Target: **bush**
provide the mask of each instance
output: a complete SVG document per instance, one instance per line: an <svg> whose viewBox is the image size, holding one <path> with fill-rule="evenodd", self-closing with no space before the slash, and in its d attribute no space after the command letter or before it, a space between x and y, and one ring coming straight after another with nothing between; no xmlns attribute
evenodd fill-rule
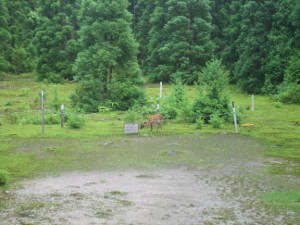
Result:
<svg viewBox="0 0 300 225"><path fill-rule="evenodd" d="M127 110L133 107L134 105L144 103L145 101L145 92L144 88L127 80L126 82L122 82L115 80L113 80L108 86L108 92L107 96L105 96L106 101L106 106L110 107L114 109L123 110Z"/></svg>
<svg viewBox="0 0 300 225"><path fill-rule="evenodd" d="M209 122L212 126L214 128L222 128L224 124L224 120L221 118L217 116L212 116L209 121Z"/></svg>
<svg viewBox="0 0 300 225"><path fill-rule="evenodd" d="M8 172L5 170L0 170L0 186L4 186L5 185L9 182L10 178L10 176L9 172Z"/></svg>
<svg viewBox="0 0 300 225"><path fill-rule="evenodd" d="M283 102L284 103L294 103L299 104L300 102L300 85L294 84L289 84L279 95L279 100Z"/></svg>
<svg viewBox="0 0 300 225"><path fill-rule="evenodd" d="M200 116L204 118L205 123L209 123L207 122L209 121L211 116L217 115L221 117L226 121L230 121L230 117L231 111L229 104L229 97L225 96L221 98L208 98L207 96L199 94L195 102L193 107L193 111L194 111L196 116L198 117Z"/></svg>
<svg viewBox="0 0 300 225"><path fill-rule="evenodd" d="M124 123L132 123L136 122L137 113L133 110L128 110L125 114L123 118Z"/></svg>
<svg viewBox="0 0 300 225"><path fill-rule="evenodd" d="M162 115L163 115L165 119L175 119L177 116L177 107L175 97L171 95L164 97L162 101L161 102L160 107L160 111Z"/></svg>
<svg viewBox="0 0 300 225"><path fill-rule="evenodd" d="M74 112L67 113L66 115L67 115L66 119L67 123L66 122L67 127L71 128L72 129L78 129L82 128L85 124L85 120L83 115L78 113L81 113L79 112L74 111Z"/></svg>
<svg viewBox="0 0 300 225"><path fill-rule="evenodd" d="M85 112L96 112L98 111L98 107L103 101L103 95L104 91L103 84L98 80L89 80L85 81L82 81L80 85L76 90L70 97L72 102L72 107L81 109Z"/></svg>
<svg viewBox="0 0 300 225"><path fill-rule="evenodd" d="M202 129L204 124L204 119L203 118L199 118L197 119L196 120L196 129Z"/></svg>
<svg viewBox="0 0 300 225"><path fill-rule="evenodd" d="M177 78L175 85L172 86L172 90L171 94L165 97L161 102L161 112L164 116L164 118L169 119L174 119L178 117L178 116L185 120L192 115L192 107L186 95L186 86L182 84L181 80Z"/></svg>
<svg viewBox="0 0 300 225"><path fill-rule="evenodd" d="M203 69L199 78L199 82L200 84L198 88L198 93L193 108L194 113L197 117L202 116L204 120L207 124L212 116L219 116L223 118L223 120L229 121L229 115L231 112L229 105L229 98L225 92L225 89L228 83L227 73L219 60L214 60L207 63L205 68Z"/></svg>
<svg viewBox="0 0 300 225"><path fill-rule="evenodd" d="M61 108L62 103L63 103L61 99L59 99L58 92L56 88L55 87L53 94L53 98L49 103L49 107L54 110L57 111L59 111Z"/></svg>

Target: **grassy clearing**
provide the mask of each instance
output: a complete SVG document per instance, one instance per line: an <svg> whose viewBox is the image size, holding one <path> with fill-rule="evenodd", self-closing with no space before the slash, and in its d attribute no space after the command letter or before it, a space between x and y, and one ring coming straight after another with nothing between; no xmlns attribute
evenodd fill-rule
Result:
<svg viewBox="0 0 300 225"><path fill-rule="evenodd" d="M40 125L21 125L13 122L18 117L23 117L40 108L40 90L46 90L46 107L54 97L56 92L60 100L68 107L70 103L69 96L75 89L76 84L68 83L61 85L54 85L34 82L33 73L20 76L11 77L0 84L0 125L1 132L0 139L0 170L9 171L11 177L15 180L48 171L54 175L63 169L67 170L76 168L87 169L91 168L90 163L101 164L103 169L132 167L134 165L138 168L144 168L162 165L174 165L188 162L196 166L203 163L202 159L176 145L176 141L170 141L168 146L155 154L147 154L147 148L150 153L151 145L147 146L146 150L141 152L140 147L134 148L132 144L135 136L128 136L126 145L122 144L125 137L123 133L123 119L124 112L105 112L86 115L86 125L81 129L75 129L61 128L59 124L46 125L44 135ZM271 162L268 171L277 174L285 174L300 175L300 127L295 125L300 125L300 105L277 103L264 96L255 96L255 111L251 112L251 96L240 92L233 85L229 89L231 99L235 102L243 123L255 124L249 127L239 127L239 134L259 140L269 146L265 151L266 155L278 158L278 160ZM176 138L192 134L198 135L208 134L213 135L223 133L234 133L234 128L232 124L228 124L220 129L215 129L206 124L201 130L195 129L197 125L178 120L165 122L162 132L155 132L151 136L149 128L141 130L138 136L146 138L165 137L172 137ZM271 193L266 196L266 200L272 202L280 202L285 205L291 205L298 210L296 202L289 203L284 196L298 196L299 190L293 192ZM159 98L159 85L150 83L147 87L147 97ZM195 87L188 87L188 96L192 101L196 95ZM164 85L163 95L167 95L171 90L171 85ZM216 147L210 151L222 153L222 149ZM170 158L168 151L179 153ZM112 150L116 148L121 150L112 154L108 149ZM102 159L94 156L102 155ZM145 121L149 115L145 115Z"/></svg>
<svg viewBox="0 0 300 225"><path fill-rule="evenodd" d="M76 84L69 83L62 85L54 85L34 82L33 78L34 74L25 74L21 76L11 76L1 83L0 96L0 110L3 114L0 118L1 125L1 145L0 149L2 154L0 167L10 168L15 166L4 166L13 164L18 165L25 165L35 157L29 154L21 155L13 152L11 143L18 139L45 138L85 138L94 139L103 136L124 136L123 131L123 112L107 112L91 114L85 116L87 121L85 127L79 130L66 128L62 129L59 125L46 125L45 130L45 134L42 134L41 125L26 125L12 124L15 116L24 117L33 110L39 110L40 106L39 99L41 89L46 91L46 106L54 97L56 91L58 98L68 107L69 103L69 95L74 91ZM265 142L271 144L266 154L270 156L288 159L290 163L283 163L279 165L274 165L270 171L279 173L300 174L300 169L294 165L300 163L300 127L291 125L300 125L300 106L291 104L279 104L264 96L255 96L255 111L251 112L251 96L243 94L232 85L228 91L230 93L232 101L235 101L243 123L250 123L255 125L248 127L239 127L239 133ZM210 126L206 125L200 130L195 130L195 124L184 123L184 121L166 121L162 132L154 135L161 135L165 136L174 135L184 135L193 133L210 134L216 134L224 132L230 133L235 130L232 125L228 124L220 129L214 129ZM149 84L147 87L147 96L155 98L159 97L159 84ZM188 87L187 94L192 101L196 95L196 91L194 87ZM167 95L171 90L170 85L164 85L163 91L163 95ZM140 136L150 135L149 129L140 130ZM25 174L13 172L14 175L22 176L30 173L25 172ZM13 163L15 157L18 163ZM146 121L148 116L143 116ZM18 111L29 111L24 113ZM16 168L12 171L19 171Z"/></svg>

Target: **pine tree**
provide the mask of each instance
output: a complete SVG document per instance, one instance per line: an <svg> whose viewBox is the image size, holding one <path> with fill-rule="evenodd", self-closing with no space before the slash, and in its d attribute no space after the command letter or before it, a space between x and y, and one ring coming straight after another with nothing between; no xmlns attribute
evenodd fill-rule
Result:
<svg viewBox="0 0 300 225"><path fill-rule="evenodd" d="M7 72L11 70L10 58L9 55L11 47L10 45L11 35L9 31L8 30L8 25L9 17L8 10L5 3L5 0L0 0L0 37L1 41L0 50L0 72Z"/></svg>
<svg viewBox="0 0 300 225"><path fill-rule="evenodd" d="M0 2L1 20L0 24L1 34L1 40L3 40L2 49L0 59L1 62L0 69L1 70L18 74L24 72L29 72L33 70L34 66L34 48L32 44L32 40L34 35L35 19L33 11L34 11L34 2L23 0L7 1L9 0L1 0Z"/></svg>
<svg viewBox="0 0 300 225"><path fill-rule="evenodd" d="M245 0L243 1L233 1L231 5L231 10L234 12L231 18L232 22L226 32L230 46L223 55L223 58L227 65L233 64L232 70L233 74L233 80L237 82L245 91L253 93L259 93L264 84L266 69L264 66L266 62L267 50L268 34L271 28L271 16L270 14L273 8L266 4L265 1L259 1Z"/></svg>
<svg viewBox="0 0 300 225"><path fill-rule="evenodd" d="M151 52L149 57L150 65L150 69L148 69L153 80L156 81L163 80L168 81L179 78L185 83L192 83L197 80L200 69L204 66L206 61L212 57L214 47L213 43L210 39L210 35L212 30L209 1L183 0L185 1L169 0L166 4L165 13L163 8L156 9L156 17L158 18L162 17L167 19L163 26L157 26L157 28L161 28L161 31L153 29L150 33L152 40L149 42L158 44L152 48L149 48Z"/></svg>
<svg viewBox="0 0 300 225"><path fill-rule="evenodd" d="M284 78L285 71L289 64L290 57L297 53L297 40L300 40L296 33L300 31L299 21L296 25L300 18L298 14L300 12L296 13L297 9L297 4L299 8L300 2L295 1L291 0L278 0L274 5L274 1L265 1L268 3L269 7L274 6L274 11L272 15L272 28L268 35L268 54L266 60L266 75L264 87L263 91L267 94L274 94L278 92L279 85L283 82Z"/></svg>
<svg viewBox="0 0 300 225"><path fill-rule="evenodd" d="M211 36L211 38L214 43L216 47L215 51L215 55L219 58L220 58L222 54L228 43L226 42L225 33L226 28L230 25L230 7L232 0L213 0L215 1L211 1L211 10L213 29Z"/></svg>
<svg viewBox="0 0 300 225"><path fill-rule="evenodd" d="M39 13L40 15L36 35L37 63L38 80L46 80L50 82L61 82L65 79L73 79L72 66L76 58L78 48L77 37L77 33L78 28L76 15L77 11L76 5L76 1L72 0L39 0Z"/></svg>
<svg viewBox="0 0 300 225"><path fill-rule="evenodd" d="M143 84L140 76L140 72L136 58L138 46L133 36L130 24L133 16L127 11L128 3L126 0L118 0L114 1L106 0L101 1L91 0L82 0L80 4L79 20L80 28L79 34L80 36L81 49L74 65L73 69L76 74L76 80L81 81L91 80L100 81L98 89L102 94L101 99L97 96L96 102L102 100L107 105L114 106L115 108L124 109L131 107L137 101L143 98L143 89L139 87ZM93 111L97 110L94 106Z"/></svg>

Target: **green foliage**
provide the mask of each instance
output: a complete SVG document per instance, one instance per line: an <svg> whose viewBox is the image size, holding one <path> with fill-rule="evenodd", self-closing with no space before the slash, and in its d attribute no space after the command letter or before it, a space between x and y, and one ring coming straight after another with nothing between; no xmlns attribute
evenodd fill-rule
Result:
<svg viewBox="0 0 300 225"><path fill-rule="evenodd" d="M196 129L202 129L205 122L203 118L199 117L201 118L197 118L196 121Z"/></svg>
<svg viewBox="0 0 300 225"><path fill-rule="evenodd" d="M163 115L165 119L175 119L177 116L177 112L176 101L175 96L171 95L164 97L161 102L160 107L160 111L162 115Z"/></svg>
<svg viewBox="0 0 300 225"><path fill-rule="evenodd" d="M205 62L211 58L214 47L213 43L210 39L210 35L212 30L209 0L197 1L186 0L182 1L170 0L165 2L157 1L150 23L153 24L149 32L149 42L147 48L149 52L148 56L146 60L147 66L145 67L146 73L150 75L150 79L155 82L162 81L170 81L179 78L185 83L193 84L197 79L198 73Z"/></svg>
<svg viewBox="0 0 300 225"><path fill-rule="evenodd" d="M290 58L289 64L285 72L284 77L284 81L281 86L280 89L279 96L279 100L285 103L300 103L300 53L296 53L298 54Z"/></svg>
<svg viewBox="0 0 300 225"><path fill-rule="evenodd" d="M134 105L143 103L145 100L145 89L138 84L137 84L133 82L128 79L123 82L118 81L114 79L109 85L108 83L108 92L106 96L105 97L105 102L107 106L113 108L113 109L126 110L134 106Z"/></svg>
<svg viewBox="0 0 300 225"><path fill-rule="evenodd" d="M221 117L217 116L212 116L209 121L209 122L212 126L214 128L218 128L218 129L223 127L224 123L224 121Z"/></svg>
<svg viewBox="0 0 300 225"><path fill-rule="evenodd" d="M228 122L230 110L229 105L229 98L225 92L225 88L227 87L228 83L227 75L224 69L219 60L212 60L206 64L206 67L202 71L201 75L199 78L199 82L198 93L195 101L193 107L193 111L197 117L202 116L207 124L211 116L219 116L223 118Z"/></svg>
<svg viewBox="0 0 300 225"><path fill-rule="evenodd" d="M35 21L31 14L34 10L34 6L27 1L19 0L12 1L0 0L0 37L1 41L0 52L0 72L11 72L17 74L33 71L35 62L34 59L34 49L31 43L34 36Z"/></svg>
<svg viewBox="0 0 300 225"><path fill-rule="evenodd" d="M186 86L182 84L181 79L177 79L175 84L172 87L172 92L167 96L162 99L161 104L161 112L165 119L174 119L178 117L185 120L192 115L192 106L189 101L186 94Z"/></svg>
<svg viewBox="0 0 300 225"><path fill-rule="evenodd" d="M62 103L63 103L61 99L59 98L57 88L55 88L53 92L53 96L52 100L49 102L49 106L51 110L52 109L56 111L59 111L61 108Z"/></svg>
<svg viewBox="0 0 300 225"><path fill-rule="evenodd" d="M22 88L21 91L21 96L24 97L28 97L31 90L30 88Z"/></svg>
<svg viewBox="0 0 300 225"><path fill-rule="evenodd" d="M0 187L8 184L9 180L10 180L10 176L9 172L8 172L5 170L0 170Z"/></svg>
<svg viewBox="0 0 300 225"><path fill-rule="evenodd" d="M72 129L78 129L82 128L85 124L86 121L85 120L84 115L82 111L69 111L71 112L67 112L67 124L66 122L67 127L71 128Z"/></svg>
<svg viewBox="0 0 300 225"><path fill-rule="evenodd" d="M137 112L133 110L128 110L124 115L123 119L124 123L133 123L137 122Z"/></svg>
<svg viewBox="0 0 300 225"><path fill-rule="evenodd" d="M200 86L205 93L207 93L208 97L217 99L220 98L226 88L228 84L228 75L223 65L222 65L220 60L214 59L215 60L208 61L205 68L203 68L198 80L198 82Z"/></svg>
<svg viewBox="0 0 300 225"><path fill-rule="evenodd" d="M285 85L284 91L283 89L279 95L279 100L285 103L295 103L300 104L300 85L294 84L290 84L286 86Z"/></svg>
<svg viewBox="0 0 300 225"><path fill-rule="evenodd" d="M99 105L106 106L111 108L124 110L128 109L138 102L144 101L144 90L136 57L137 53L137 44L131 33L130 26L131 15L127 10L128 2L124 0L112 1L105 0L100 2L93 0L82 0L79 13L80 37L80 42L82 46L82 50L80 51L73 67L77 81L83 81L81 85L72 98L73 103L87 112L96 112ZM94 84L90 83L86 80L93 80ZM90 93L83 93L86 91Z"/></svg>
<svg viewBox="0 0 300 225"><path fill-rule="evenodd" d="M72 102L73 107L76 108L83 110L85 112L96 112L98 111L98 107L101 103L102 106L104 104L102 102L104 98L103 95L104 91L103 84L98 80L85 80L87 81L82 81L80 85L76 90L70 97Z"/></svg>
<svg viewBox="0 0 300 225"><path fill-rule="evenodd" d="M37 59L37 79L40 81L44 80L51 83L62 83L64 79L72 80L74 75L72 71L72 67L76 58L78 50L77 37L78 39L77 32L78 27L77 20L77 6L76 1L70 0L56 0L54 1L39 1L39 9L38 26L36 30L36 35L34 40L36 49Z"/></svg>

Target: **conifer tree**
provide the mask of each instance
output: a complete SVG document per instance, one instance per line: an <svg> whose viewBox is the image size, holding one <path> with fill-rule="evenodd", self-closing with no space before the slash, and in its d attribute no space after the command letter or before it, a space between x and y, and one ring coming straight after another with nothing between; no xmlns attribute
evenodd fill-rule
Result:
<svg viewBox="0 0 300 225"><path fill-rule="evenodd" d="M143 89L141 87L143 83L140 77L140 72L136 57L138 45L133 36L130 24L133 16L127 11L128 3L126 0L118 0L114 1L106 0L101 1L91 0L82 0L79 7L80 9L79 16L80 32L79 30L81 49L75 63L73 69L76 74L76 80L82 81L82 85L86 85L84 81L89 80L101 81L97 87L101 94L101 98L96 97L95 101L110 106L121 109L126 109L130 107L137 101L143 98ZM92 111L97 111L96 104Z"/></svg>
<svg viewBox="0 0 300 225"><path fill-rule="evenodd" d="M76 33L78 29L76 16L77 10L76 5L76 1L72 0L39 0L39 12L40 16L39 18L36 36L37 62L37 70L38 80L46 80L50 82L61 82L65 79L73 79L72 66L76 58L78 48L77 39L77 35Z"/></svg>
<svg viewBox="0 0 300 225"><path fill-rule="evenodd" d="M209 1L183 0L184 1L170 0L166 4L165 13L166 22L162 28L161 32L154 32L150 33L152 43L158 43L150 51L149 61L151 62L149 71L152 78L155 81L163 80L168 81L180 78L185 83L192 83L197 80L201 67L205 65L205 62L211 58L214 48L213 42L211 41L210 36L212 29ZM157 9L156 13L160 13ZM162 13L158 18L164 14Z"/></svg>
<svg viewBox="0 0 300 225"><path fill-rule="evenodd" d="M11 48L10 45L11 35L9 31L8 30L8 25L9 17L8 10L7 8L4 0L0 0L0 37L1 41L0 50L0 73L3 72L8 72L11 68L9 53Z"/></svg>
<svg viewBox="0 0 300 225"><path fill-rule="evenodd" d="M32 44L32 40L34 35L35 20L33 11L34 9L34 2L26 0L14 0L16 1L1 0L0 3L1 19L0 23L1 35L1 41L3 40L1 53L0 60L1 61L0 70L11 72L17 74L24 72L29 72L33 70L34 66L34 48Z"/></svg>

